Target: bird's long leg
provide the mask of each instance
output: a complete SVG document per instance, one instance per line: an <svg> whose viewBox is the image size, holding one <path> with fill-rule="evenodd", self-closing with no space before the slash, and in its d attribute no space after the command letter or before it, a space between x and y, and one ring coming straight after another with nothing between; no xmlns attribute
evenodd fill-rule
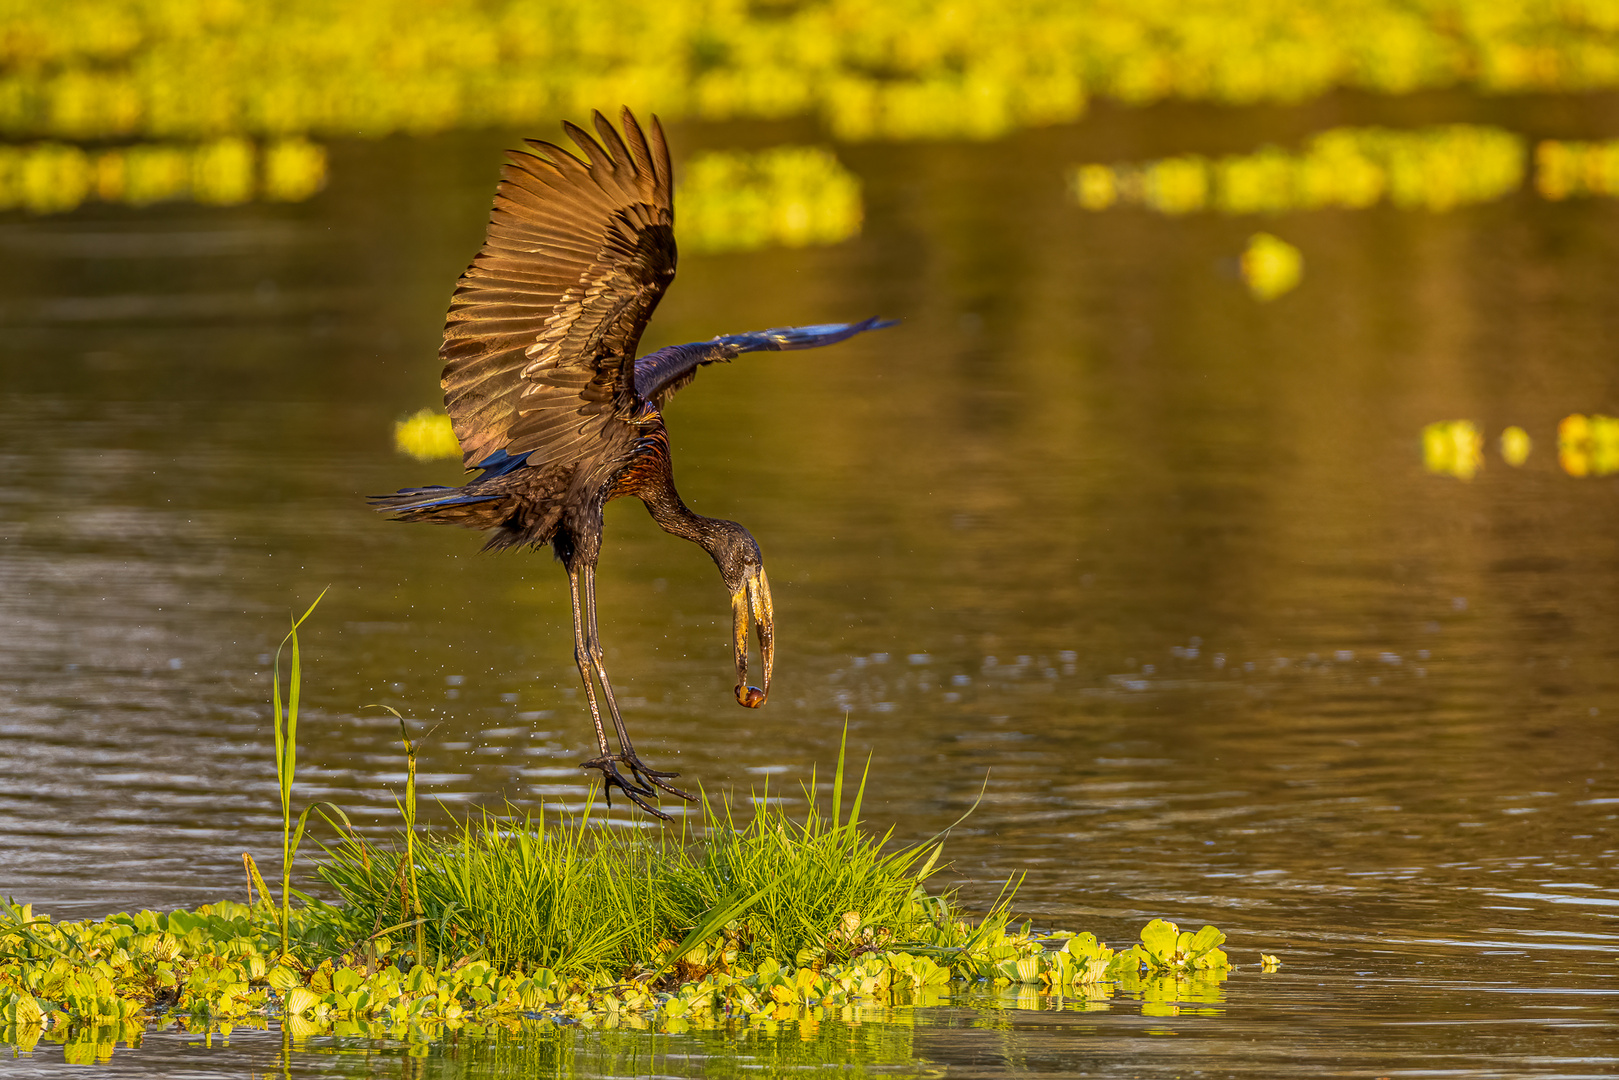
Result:
<svg viewBox="0 0 1619 1080"><path fill-rule="evenodd" d="M575 659L586 694L601 753L599 758L582 763L582 767L598 769L603 774L604 791L610 808L612 788L618 787L635 803L654 815L667 820L667 816L644 801L643 796L654 795L653 789L637 778L633 780L627 779L617 770L616 763L621 757L610 752L601 718L593 680L593 669L598 667L598 661L591 654L594 632L587 637L586 627L594 623L593 590L587 588L582 599L580 585L580 570L568 570L573 611L575 639ZM615 724L622 733L622 723L618 720L616 704L612 701L610 688L603 682ZM590 600L588 613L581 599Z"/></svg>
<svg viewBox="0 0 1619 1080"><path fill-rule="evenodd" d="M587 566L582 569L585 606L585 641L587 653L594 672L601 685L610 716L621 748L617 760L629 767L633 776L642 786L645 794L653 793L645 785L650 784L670 794L688 801L696 801L693 795L664 782L679 773L654 770L642 764L635 752L619 710L604 663L597 626L594 567ZM599 718L597 732L601 732ZM605 754L605 738L602 743Z"/></svg>

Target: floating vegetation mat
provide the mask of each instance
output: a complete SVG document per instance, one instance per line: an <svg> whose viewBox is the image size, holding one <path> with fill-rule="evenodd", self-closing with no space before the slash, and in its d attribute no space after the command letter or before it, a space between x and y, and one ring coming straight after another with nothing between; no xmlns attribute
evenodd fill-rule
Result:
<svg viewBox="0 0 1619 1080"><path fill-rule="evenodd" d="M852 915L845 927L864 945L837 959L827 955L796 964L753 954L735 927L679 955L648 958L649 970L565 977L548 968L503 967L482 959L440 957L431 967L416 963L386 935L318 961L308 952L279 954L273 907L222 902L189 912L121 914L99 921L53 922L20 905L6 904L0 939L0 1042L30 1052L43 1040L63 1043L69 1064L105 1061L119 1042L135 1046L148 1026L178 1023L190 1032L230 1034L234 1026L262 1027L278 1021L297 1043L316 1035L361 1035L436 1042L452 1031L475 1037L542 1021L675 1032L724 1025L833 1018L861 1001L896 1006L941 1004L971 984L1008 988L1031 999L1025 1006L1101 1003L1119 994L1139 998L1147 1015L1172 1015L1201 1001L1216 1001L1230 970L1221 933L1211 926L1191 934L1164 920L1151 921L1131 947L1115 952L1088 934L1034 934L997 925L955 928L969 939L957 948L870 944ZM295 912L298 928L308 930L324 918L316 907Z"/></svg>
<svg viewBox="0 0 1619 1080"><path fill-rule="evenodd" d="M1571 414L1560 421L1557 431L1558 465L1570 477L1606 476L1619 473L1619 419L1598 414ZM1431 422L1422 431L1423 466L1431 472L1470 481L1485 465L1485 438L1479 426L1473 420L1460 419ZM1535 442L1521 426L1513 425L1503 429L1498 441L1500 457L1508 466L1521 467L1529 459Z"/></svg>
<svg viewBox="0 0 1619 1080"><path fill-rule="evenodd" d="M1560 200L1577 196L1619 196L1619 140L1588 142L1545 140L1536 146L1536 189L1545 199Z"/></svg>
<svg viewBox="0 0 1619 1080"><path fill-rule="evenodd" d="M819 147L783 146L757 152L719 151L696 154L686 166L675 198L678 215L677 237L682 251L715 252L759 249L771 246L801 247L836 243L859 235L863 215L859 180L827 149Z"/></svg>
<svg viewBox="0 0 1619 1080"><path fill-rule="evenodd" d="M20 208L39 214L69 211L90 200L139 206L180 199L218 205L242 204L255 198L298 202L323 187L326 179L325 149L299 138L272 141L262 147L246 139L229 137L198 144L151 144L88 150L73 145L55 142L0 147L0 210Z"/></svg>
<svg viewBox="0 0 1619 1080"><path fill-rule="evenodd" d="M1365 208L1386 200L1398 208L1443 211L1459 206L1492 201L1517 191L1523 184L1527 160L1525 139L1514 133L1491 126L1456 124L1413 130L1361 127L1333 128L1313 136L1299 153L1269 146L1250 154L1214 158L1189 154L1133 165L1085 164L1070 172L1070 193L1083 208L1100 211L1118 205L1139 205L1169 215L1209 210L1230 214L1270 213L1330 207Z"/></svg>
<svg viewBox="0 0 1619 1080"><path fill-rule="evenodd" d="M1239 260L1239 272L1254 296L1263 301L1273 300L1297 287L1303 275L1303 258L1298 248L1268 233L1256 233L1251 237Z"/></svg>
<svg viewBox="0 0 1619 1080"><path fill-rule="evenodd" d="M1138 102L1177 98L1234 103L1300 101L1344 86L1389 94L1460 85L1487 92L1576 91L1619 86L1619 23L1607 3L1464 0L1420 6L1391 0L1320 0L1291 4L1166 0L1009 5L993 0L962 0L943 7L919 1L715 4L686 0L444 0L425 7L414 0L268 0L262 3L171 3L166 0L62 0L53 4L9 3L0 8L0 132L14 137L198 139L230 134L382 135L470 126L529 125L539 117L628 104L674 115L718 119L818 114L840 138L995 137L1017 128L1075 120L1093 95Z"/></svg>
<svg viewBox="0 0 1619 1080"><path fill-rule="evenodd" d="M31 1051L43 1038L63 1042L69 1062L105 1060L119 1040L132 1045L147 1025L177 1022L199 1034L278 1021L296 1042L317 1034L373 1034L424 1041L462 1030L473 1036L537 1021L680 1030L825 1015L860 1001L936 1004L961 982L978 982L1087 1001L1127 991L1163 1010L1213 995L1229 970L1223 933L1209 925L1192 934L1158 918L1129 947L1115 952L1091 934L1010 928L1011 882L986 916L971 922L949 894L931 894L925 884L939 867L944 835L899 849L859 826L866 779L847 787L841 749L826 814L809 779L805 819L791 821L777 803L763 798L746 824L704 798L700 834L663 830L654 836L597 827L589 805L571 819L470 817L444 835L417 831L416 745L399 717L406 767L399 841L387 847L358 834L341 808L320 802L293 814L301 685L299 630L325 592L291 626L275 657L272 699L277 776L282 812L282 886L279 906L250 854L243 854L249 903L219 902L190 912L119 914L99 921L55 922L9 900L0 905L0 1043ZM343 901L334 906L291 888L294 857L313 813L336 832L315 872Z"/></svg>

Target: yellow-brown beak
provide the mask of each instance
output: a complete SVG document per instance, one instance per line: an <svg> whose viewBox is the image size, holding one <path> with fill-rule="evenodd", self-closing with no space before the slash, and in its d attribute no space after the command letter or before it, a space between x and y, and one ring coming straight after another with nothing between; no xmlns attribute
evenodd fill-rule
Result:
<svg viewBox="0 0 1619 1080"><path fill-rule="evenodd" d="M766 575L762 567L756 573L745 579L743 587L733 594L733 626L737 683L735 691L737 701L745 707L756 708L764 704L768 696L773 665L773 605ZM748 627L750 618L757 631L763 688L748 685Z"/></svg>

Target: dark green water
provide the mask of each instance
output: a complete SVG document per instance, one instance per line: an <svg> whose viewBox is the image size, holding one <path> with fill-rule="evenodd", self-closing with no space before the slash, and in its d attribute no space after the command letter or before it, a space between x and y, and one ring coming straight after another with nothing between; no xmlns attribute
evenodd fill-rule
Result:
<svg viewBox="0 0 1619 1080"><path fill-rule="evenodd" d="M643 756L713 790L796 799L813 766L830 767L846 716L851 747L874 760L869 822L920 839L983 800L949 847L965 898L987 903L1010 874L1027 873L1018 906L1034 919L1124 943L1152 916L1224 928L1238 968L1216 1000L1165 1017L1124 996L1085 1012L970 994L946 1009L882 1012L749 1035L540 1032L509 1043L405 1047L331 1039L284 1051L279 1033L237 1030L226 1049L165 1031L114 1055L106 1075L713 1075L826 1069L941 1074L1600 1076L1618 1067L1619 480L1567 477L1555 463L1556 422L1570 412L1619 414L1619 203L1512 200L1438 216L1381 209L1256 219L1081 213L1062 197L1067 163L1244 150L1338 123L1491 120L1532 136L1615 137L1619 111L1609 99L1495 101L1441 97L1396 102L1341 98L1302 110L1101 110L1083 124L991 143L839 147L867 188L866 234L840 248L686 259L647 346L775 325L894 315L903 326L826 351L756 356L702 375L668 410L681 492L696 510L743 521L761 541L777 602L778 678L768 707L748 713L730 701L728 599L704 553L657 530L635 502L613 504L599 585L607 660ZM328 798L383 826L404 773L391 721L361 707L387 702L423 720L425 788L447 806L583 802L591 736L572 660L565 580L547 555L479 556L473 534L383 522L360 497L460 475L394 455L393 420L437 400L437 337L453 280L478 245L503 133L335 145L331 188L298 207L85 209L65 218L0 220L0 891L64 917L240 897L241 851L270 855L278 825L265 664L292 610L333 586L308 630L299 802ZM1233 260L1256 227L1303 249L1304 285L1270 306L1246 295ZM1476 419L1493 443L1471 484L1422 470L1420 428L1457 417ZM676 148L816 140L807 128L676 129ZM1505 467L1492 440L1509 423L1536 439L1524 468ZM0 1073L60 1074L62 1051L45 1043ZM1261 975L1259 949L1285 963Z"/></svg>

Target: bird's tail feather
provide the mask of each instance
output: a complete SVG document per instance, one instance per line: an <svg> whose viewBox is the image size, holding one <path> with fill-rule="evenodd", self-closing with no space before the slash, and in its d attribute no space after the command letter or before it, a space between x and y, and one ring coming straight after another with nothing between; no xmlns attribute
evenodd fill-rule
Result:
<svg viewBox="0 0 1619 1080"><path fill-rule="evenodd" d="M466 487L429 486L421 488L405 489L393 494L369 497L373 509L403 521L425 521L481 529L499 526L511 516L510 493L502 492L479 493Z"/></svg>

